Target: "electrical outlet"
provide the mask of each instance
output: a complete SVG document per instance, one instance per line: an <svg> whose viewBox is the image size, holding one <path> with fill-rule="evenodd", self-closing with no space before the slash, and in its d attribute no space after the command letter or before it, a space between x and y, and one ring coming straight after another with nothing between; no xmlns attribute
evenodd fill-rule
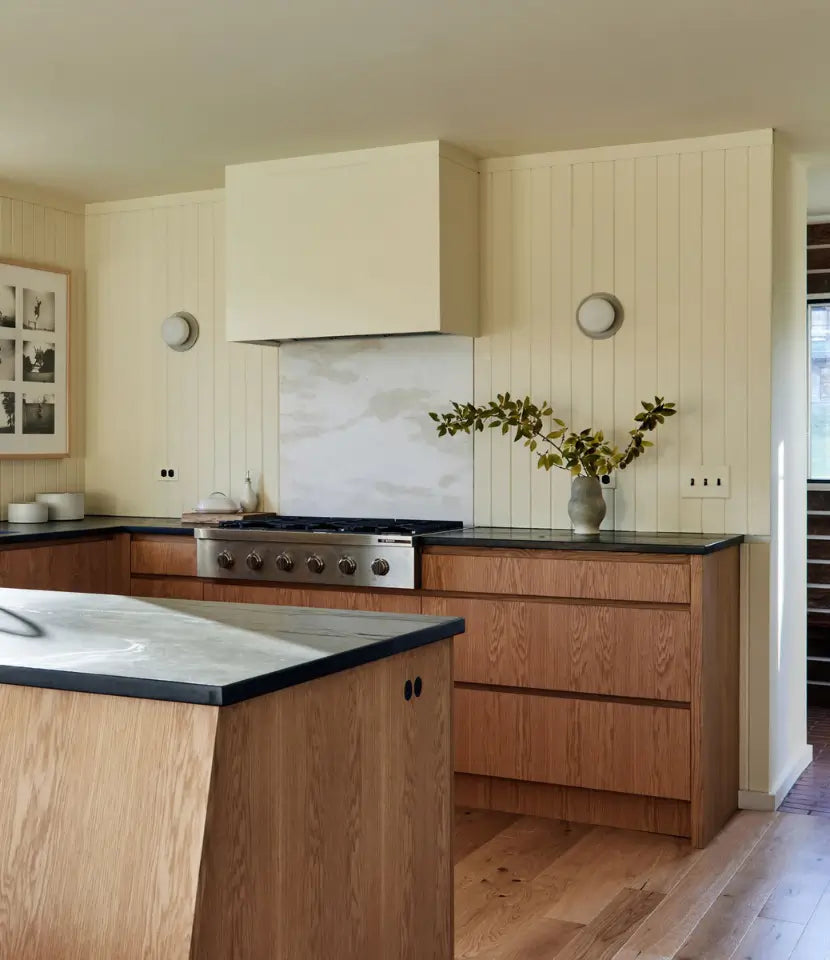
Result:
<svg viewBox="0 0 830 960"><path fill-rule="evenodd" d="M729 466L706 467L702 466L691 471L681 472L681 497L686 498L717 498L726 499L730 497L730 470Z"/></svg>
<svg viewBox="0 0 830 960"><path fill-rule="evenodd" d="M159 481L174 482L178 479L178 472L177 468L169 466L159 467L157 474L157 478Z"/></svg>
<svg viewBox="0 0 830 960"><path fill-rule="evenodd" d="M607 489L612 490L616 489L616 473L612 473L601 478L601 484L603 489Z"/></svg>

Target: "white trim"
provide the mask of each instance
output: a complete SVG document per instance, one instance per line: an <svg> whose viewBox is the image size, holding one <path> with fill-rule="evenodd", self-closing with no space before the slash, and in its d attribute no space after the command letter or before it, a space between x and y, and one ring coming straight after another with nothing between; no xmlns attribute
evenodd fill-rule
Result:
<svg viewBox="0 0 830 960"><path fill-rule="evenodd" d="M146 209L189 205L195 203L219 202L224 199L225 191L223 187L213 189L116 201L109 201L90 203L85 206L86 216Z"/></svg>
<svg viewBox="0 0 830 960"><path fill-rule="evenodd" d="M481 161L481 172L500 170L613 160L720 149L773 145L773 130L768 128L721 135L634 144L607 146L507 157L485 159Z"/></svg>
<svg viewBox="0 0 830 960"><path fill-rule="evenodd" d="M790 768L781 779L773 792L766 793L761 791L745 790L739 790L738 805L740 809L764 811L776 811L792 787L813 759L813 747L809 744L804 744L796 760Z"/></svg>

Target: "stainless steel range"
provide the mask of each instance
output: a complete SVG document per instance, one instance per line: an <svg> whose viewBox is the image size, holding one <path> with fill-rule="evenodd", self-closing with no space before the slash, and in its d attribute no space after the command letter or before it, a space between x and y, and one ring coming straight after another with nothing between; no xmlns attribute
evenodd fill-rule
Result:
<svg viewBox="0 0 830 960"><path fill-rule="evenodd" d="M196 529L197 547L197 572L199 577L305 584L312 583L340 586L357 586L381 588L414 588L418 586L418 567L416 560L419 536L461 527L461 522L339 518L284 517L229 521L217 527Z"/></svg>

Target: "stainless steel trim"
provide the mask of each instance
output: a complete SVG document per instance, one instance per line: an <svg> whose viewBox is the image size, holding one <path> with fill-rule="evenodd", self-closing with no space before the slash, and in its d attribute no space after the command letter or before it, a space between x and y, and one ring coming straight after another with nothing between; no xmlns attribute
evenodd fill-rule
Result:
<svg viewBox="0 0 830 960"><path fill-rule="evenodd" d="M386 547L404 546L412 548L414 537L366 534L353 534L306 531L290 531L201 527L193 529L196 540L218 540L292 543L337 544L346 546L379 545Z"/></svg>

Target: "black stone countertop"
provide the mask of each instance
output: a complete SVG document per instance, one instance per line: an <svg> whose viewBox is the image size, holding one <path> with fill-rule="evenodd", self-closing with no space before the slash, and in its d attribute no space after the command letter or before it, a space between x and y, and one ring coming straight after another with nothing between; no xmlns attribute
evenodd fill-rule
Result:
<svg viewBox="0 0 830 960"><path fill-rule="evenodd" d="M558 529L504 527L482 527L478 526L423 536L419 541L423 545L490 548L582 550L590 551L679 554L708 554L743 542L743 534L648 533L629 531L604 531L594 537L576 535L570 530Z"/></svg>
<svg viewBox="0 0 830 960"><path fill-rule="evenodd" d="M193 535L193 524L184 523L180 520L168 518L151 518L116 516L89 516L82 520L74 521L52 521L36 524L16 524L5 522L0 522L0 544L44 540L67 539L88 535L123 532L153 534Z"/></svg>
<svg viewBox="0 0 830 960"><path fill-rule="evenodd" d="M151 599L45 591L0 589L0 683L219 706L229 705L405 652L464 632L464 621L457 618L308 609L257 604Z"/></svg>

